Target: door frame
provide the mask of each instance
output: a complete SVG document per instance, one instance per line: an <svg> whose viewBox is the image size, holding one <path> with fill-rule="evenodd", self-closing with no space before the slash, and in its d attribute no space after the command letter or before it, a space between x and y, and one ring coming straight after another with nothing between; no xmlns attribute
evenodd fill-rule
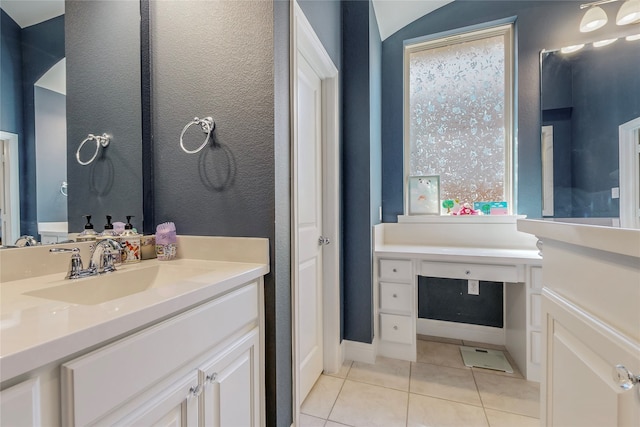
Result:
<svg viewBox="0 0 640 427"><path fill-rule="evenodd" d="M290 79L291 85L291 121L292 125L291 140L291 194L292 201L291 224L291 272L292 282L291 299L293 319L292 326L292 350L293 406L294 425L298 424L300 412L300 380L298 370L300 362L297 350L299 313L296 302L298 291L298 240L295 232L298 218L297 182L298 176L297 154L298 150L297 131L297 98L298 94L297 79L298 53L302 54L322 80L322 160L323 236L328 237L332 243L323 247L323 372L337 372L342 365L343 357L340 341L340 246L340 182L339 121L339 72L305 16L297 1L294 0L291 21Z"/></svg>
<svg viewBox="0 0 640 427"><path fill-rule="evenodd" d="M12 245L20 236L20 185L19 162L19 136L14 133L0 131L0 156L4 162L3 175L3 193L5 200L2 204L6 211L2 213L2 240L4 245ZM10 224L7 227L6 223Z"/></svg>
<svg viewBox="0 0 640 427"><path fill-rule="evenodd" d="M624 228L640 228L640 220L638 214L640 207L640 196L638 196L640 189L640 172L638 162L638 155L639 157L636 132L640 132L640 116L619 126L619 208L620 226Z"/></svg>

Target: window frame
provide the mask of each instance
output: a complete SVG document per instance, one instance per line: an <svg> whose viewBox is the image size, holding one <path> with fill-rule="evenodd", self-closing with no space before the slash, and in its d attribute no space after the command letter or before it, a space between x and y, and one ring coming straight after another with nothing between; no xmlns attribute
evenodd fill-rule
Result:
<svg viewBox="0 0 640 427"><path fill-rule="evenodd" d="M411 117L409 113L410 107L410 55L415 52L496 36L504 36L505 46L505 95L504 120L505 136L504 159L505 163L504 192L505 200L508 204L508 211L510 215L517 212L515 204L516 200L515 193L516 173L515 120L515 69L515 42L514 37L515 29L513 21L504 22L489 24L480 27L476 26L404 41L403 54L403 178L403 198L404 214L408 215L408 181L410 174L410 157L411 150L410 131Z"/></svg>

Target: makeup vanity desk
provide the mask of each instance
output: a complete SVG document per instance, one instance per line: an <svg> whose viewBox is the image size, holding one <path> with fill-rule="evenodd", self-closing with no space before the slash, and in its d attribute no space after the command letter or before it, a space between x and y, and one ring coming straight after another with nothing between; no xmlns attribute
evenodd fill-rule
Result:
<svg viewBox="0 0 640 427"><path fill-rule="evenodd" d="M541 331L541 318L542 260L536 247L536 237L518 231L516 227L517 216L451 217L420 217L420 223L410 222L414 217L399 217L400 223L387 223L374 226L374 329L376 354L387 357L415 361L417 353L416 335L420 334L502 345L507 349L525 378L532 381L540 381ZM503 282L503 327L499 328L461 323L418 318L418 276L499 282Z"/></svg>

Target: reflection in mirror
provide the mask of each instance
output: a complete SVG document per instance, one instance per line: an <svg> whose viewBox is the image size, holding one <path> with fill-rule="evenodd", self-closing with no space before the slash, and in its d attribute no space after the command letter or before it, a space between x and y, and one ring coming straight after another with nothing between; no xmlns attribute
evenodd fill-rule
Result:
<svg viewBox="0 0 640 427"><path fill-rule="evenodd" d="M35 1L1 0L2 18L2 116L0 122L3 147L11 145L7 135L14 135L19 142L19 167L12 166L12 170L18 170L19 191L10 192L3 173L2 195L15 210L2 209L2 242L11 245L17 236L27 234L40 237L44 242L66 239L66 232L80 232L83 224L82 215L93 214L96 227L100 232L106 214L124 222L125 215L135 215L134 225L142 232L144 212L152 212L152 193L146 181L145 202L143 206L143 177L151 167L149 70L148 57L148 1L135 2L47 0ZM89 166L80 166L75 159L76 146L89 134L110 134L113 143ZM19 226L15 215L5 215L19 210Z"/></svg>
<svg viewBox="0 0 640 427"><path fill-rule="evenodd" d="M590 44L573 53L563 53L559 50L541 52L541 97L543 176L543 216L562 218L619 218L619 127L640 115L640 41L628 41L623 38L601 48Z"/></svg>

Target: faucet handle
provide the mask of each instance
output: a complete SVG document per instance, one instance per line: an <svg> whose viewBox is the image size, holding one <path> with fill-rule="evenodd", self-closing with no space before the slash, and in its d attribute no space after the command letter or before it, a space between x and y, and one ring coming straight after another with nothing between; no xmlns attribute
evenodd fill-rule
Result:
<svg viewBox="0 0 640 427"><path fill-rule="evenodd" d="M49 250L52 253L72 253L69 267L68 272L66 278L73 279L81 277L81 273L83 272L83 265L81 257L79 248L76 247L71 249L65 248L53 248Z"/></svg>

